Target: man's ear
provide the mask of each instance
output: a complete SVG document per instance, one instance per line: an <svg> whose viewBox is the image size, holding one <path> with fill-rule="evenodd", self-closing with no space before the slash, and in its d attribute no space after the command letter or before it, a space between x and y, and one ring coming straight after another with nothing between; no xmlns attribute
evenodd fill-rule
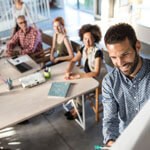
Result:
<svg viewBox="0 0 150 150"><path fill-rule="evenodd" d="M138 39L137 41L136 44L136 50L139 54L139 52L141 48L141 43Z"/></svg>

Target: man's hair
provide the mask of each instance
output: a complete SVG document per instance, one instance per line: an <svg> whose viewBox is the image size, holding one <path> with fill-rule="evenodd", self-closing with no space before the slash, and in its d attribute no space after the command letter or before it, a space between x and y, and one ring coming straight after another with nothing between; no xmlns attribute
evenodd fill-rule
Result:
<svg viewBox="0 0 150 150"><path fill-rule="evenodd" d="M136 34L134 30L131 25L130 25L126 23L120 23L115 25L114 25L109 28L106 33L104 37L105 45L109 44L113 44L118 43L123 41L127 38L128 39L130 43L133 48L133 49L137 49L135 47L137 40Z"/></svg>
<svg viewBox="0 0 150 150"><path fill-rule="evenodd" d="M20 15L16 18L18 19L22 19L26 20L26 17L24 15Z"/></svg>
<svg viewBox="0 0 150 150"><path fill-rule="evenodd" d="M90 32L94 38L94 40L96 43L100 41L101 39L101 32L100 28L96 25L87 24L85 25L84 25L80 28L79 33L80 40L83 41L83 37L84 33Z"/></svg>

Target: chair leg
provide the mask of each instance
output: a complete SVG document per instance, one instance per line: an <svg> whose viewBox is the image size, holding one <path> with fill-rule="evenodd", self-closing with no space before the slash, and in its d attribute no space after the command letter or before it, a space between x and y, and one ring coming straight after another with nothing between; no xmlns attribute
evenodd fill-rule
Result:
<svg viewBox="0 0 150 150"><path fill-rule="evenodd" d="M99 88L96 88L95 95L95 111L96 109L95 116L96 122L99 122L100 118L99 111Z"/></svg>

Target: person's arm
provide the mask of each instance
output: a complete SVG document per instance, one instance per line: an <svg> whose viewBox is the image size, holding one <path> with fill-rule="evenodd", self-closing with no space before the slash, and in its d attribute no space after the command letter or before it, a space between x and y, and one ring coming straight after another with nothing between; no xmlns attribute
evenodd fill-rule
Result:
<svg viewBox="0 0 150 150"><path fill-rule="evenodd" d="M113 83L111 83L111 80L109 76L107 74L103 80L102 85L102 96L103 112L103 128L104 144L108 145L106 146L111 146L117 138L119 135L119 126L118 109L118 105L113 95L113 90L112 92L113 87Z"/></svg>
<svg viewBox="0 0 150 150"><path fill-rule="evenodd" d="M70 78L72 75L72 70L74 66L74 65L77 61L81 60L81 58L82 56L80 51L78 51L75 57L73 57L68 66L66 70L65 79L70 79Z"/></svg>
<svg viewBox="0 0 150 150"><path fill-rule="evenodd" d="M27 40L31 40L28 42L30 43L28 47L29 48L23 49L22 49L21 53L22 55L34 53L36 51L37 47L37 46L39 43L40 41L42 45L41 34L39 31L32 28L33 31L30 32L30 38Z"/></svg>
<svg viewBox="0 0 150 150"><path fill-rule="evenodd" d="M65 45L69 55L68 56L64 56L56 58L55 61L56 63L60 61L68 61L72 59L74 55L73 53L73 49L71 44L68 38L66 37L68 36L64 36L64 43Z"/></svg>
<svg viewBox="0 0 150 150"><path fill-rule="evenodd" d="M17 23L16 20L16 16L15 5L13 4L11 9L12 13L12 17L13 27L14 29Z"/></svg>
<svg viewBox="0 0 150 150"><path fill-rule="evenodd" d="M98 50L95 56L95 62L94 71L88 72L89 73L83 72L85 73L81 73L71 74L73 75L69 78L73 79L86 78L93 77L97 77L100 73L101 66L102 60L101 52L99 51Z"/></svg>
<svg viewBox="0 0 150 150"><path fill-rule="evenodd" d="M16 45L17 47L17 45L19 41L19 32L18 32L13 36L12 37L10 40L9 42L8 40L7 47L7 51L6 52L8 56L11 56L13 53L13 49Z"/></svg>
<svg viewBox="0 0 150 150"><path fill-rule="evenodd" d="M56 33L54 33L52 42L52 46L50 54L50 59L53 63L54 61L54 55L55 49L56 37Z"/></svg>
<svg viewBox="0 0 150 150"><path fill-rule="evenodd" d="M25 10L25 12L30 24L34 27L36 28L36 26L33 20L33 18L30 10L27 4L23 3L23 6Z"/></svg>

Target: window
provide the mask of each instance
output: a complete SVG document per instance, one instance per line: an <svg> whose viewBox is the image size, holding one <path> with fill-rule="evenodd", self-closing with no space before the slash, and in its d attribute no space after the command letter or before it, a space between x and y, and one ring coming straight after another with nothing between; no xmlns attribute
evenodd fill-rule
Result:
<svg viewBox="0 0 150 150"><path fill-rule="evenodd" d="M94 1L92 0L66 0L66 3L70 6L74 8L75 8L91 13L93 13L94 9L93 6L94 8L93 4L94 6Z"/></svg>

